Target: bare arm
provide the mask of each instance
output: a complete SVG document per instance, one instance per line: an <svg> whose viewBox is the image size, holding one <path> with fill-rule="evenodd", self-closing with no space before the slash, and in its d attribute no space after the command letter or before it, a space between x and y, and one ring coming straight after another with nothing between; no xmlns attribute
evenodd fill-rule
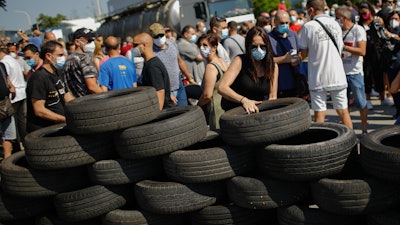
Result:
<svg viewBox="0 0 400 225"><path fill-rule="evenodd" d="M108 90L109 89L105 86L100 86L100 87L102 91L103 92L107 92Z"/></svg>
<svg viewBox="0 0 400 225"><path fill-rule="evenodd" d="M270 85L269 101L270 100L278 99L277 98L278 82L278 80L279 68L277 64L275 62L275 67L273 77L273 81Z"/></svg>
<svg viewBox="0 0 400 225"><path fill-rule="evenodd" d="M178 53L178 61L179 67L181 71L187 78L190 83L195 84L196 84L196 83L193 78L186 65L184 61L180 55Z"/></svg>
<svg viewBox="0 0 400 225"><path fill-rule="evenodd" d="M355 47L349 46L344 46L344 50L356 55L363 56L365 56L366 52L366 50L367 42L365 41L359 41L361 42L357 42Z"/></svg>
<svg viewBox="0 0 400 225"><path fill-rule="evenodd" d="M98 85L97 80L97 79L93 77L91 78L86 78L85 81L86 84L88 89L91 93L98 93L103 92L103 89Z"/></svg>
<svg viewBox="0 0 400 225"><path fill-rule="evenodd" d="M241 103L243 107L246 111L248 114L260 111L256 105L262 103L262 101L255 101L247 98L237 93L230 87L233 83L237 77L241 69L242 65L242 61L240 57L235 57L233 61L224 75L221 79L221 81L218 89L218 93L219 93L225 98L229 100L234 102Z"/></svg>
<svg viewBox="0 0 400 225"><path fill-rule="evenodd" d="M11 99L14 99L16 96L16 91L14 86L11 81L10 81L8 77L7 78L7 82L9 89L9 91L11 95Z"/></svg>
<svg viewBox="0 0 400 225"><path fill-rule="evenodd" d="M33 99L31 99L35 116L39 117L43 119L60 123L62 123L66 122L66 120L65 116L58 114L50 110L45 107L45 100L40 100L32 98Z"/></svg>
<svg viewBox="0 0 400 225"><path fill-rule="evenodd" d="M217 80L218 71L217 70L214 65L208 64L206 67L204 76L203 81L203 90L202 95L201 95L197 104L197 105L201 106L205 105L209 102L210 102L213 96L214 87Z"/></svg>
<svg viewBox="0 0 400 225"><path fill-rule="evenodd" d="M64 99L66 103L67 102L71 101L75 99L73 95L69 92L68 92L64 95Z"/></svg>
<svg viewBox="0 0 400 225"><path fill-rule="evenodd" d="M158 98L159 103L159 107L161 111L162 110L164 105L165 99L165 91L164 89L160 89L162 90L158 90L156 93Z"/></svg>

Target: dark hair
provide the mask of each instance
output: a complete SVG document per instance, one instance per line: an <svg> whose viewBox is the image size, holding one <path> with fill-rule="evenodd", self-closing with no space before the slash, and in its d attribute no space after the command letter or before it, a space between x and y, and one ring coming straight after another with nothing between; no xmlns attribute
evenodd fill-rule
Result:
<svg viewBox="0 0 400 225"><path fill-rule="evenodd" d="M220 23L225 22L226 22L226 18L224 17L219 17L215 16L211 18L210 21L210 30L214 27L219 27Z"/></svg>
<svg viewBox="0 0 400 225"><path fill-rule="evenodd" d="M364 8L368 9L370 11L371 17L375 17L376 14L374 8L372 4L367 1L365 1L361 2L358 6L359 11L360 10ZM364 20L362 16L360 16L359 20L359 24L363 25Z"/></svg>
<svg viewBox="0 0 400 225"><path fill-rule="evenodd" d="M22 52L25 52L29 50L33 53L35 53L39 52L38 48L33 44L29 44L25 46L22 50Z"/></svg>
<svg viewBox="0 0 400 225"><path fill-rule="evenodd" d="M191 28L194 29L196 29L191 25L185 25L187 26L183 27L181 34L183 37L184 33L188 32Z"/></svg>
<svg viewBox="0 0 400 225"><path fill-rule="evenodd" d="M270 21L270 19L266 17L262 16L259 16L257 19L256 26L261 27L263 27L267 25L271 24Z"/></svg>
<svg viewBox="0 0 400 225"><path fill-rule="evenodd" d="M230 28L230 30L237 31L238 29L238 25L236 21L230 21L227 25L228 28Z"/></svg>
<svg viewBox="0 0 400 225"><path fill-rule="evenodd" d="M208 34L204 34L200 36L196 43L199 48L201 47L200 42L201 40L206 39L212 47L213 46L218 46L219 42L219 36L217 34L213 33L206 33Z"/></svg>
<svg viewBox="0 0 400 225"><path fill-rule="evenodd" d="M325 1L323 0L307 0L306 7L309 8L311 7L315 9L313 10L320 11L324 11L325 7Z"/></svg>
<svg viewBox="0 0 400 225"><path fill-rule="evenodd" d="M63 48L63 47L59 42L55 41L48 41L44 43L43 44L41 47L40 58L44 60L47 53L54 53L57 47Z"/></svg>
<svg viewBox="0 0 400 225"><path fill-rule="evenodd" d="M256 26L248 30L245 40L246 57L245 58L247 67L250 73L256 82L259 80L258 75L259 73L264 74L263 76L272 83L273 81L273 76L274 72L275 64L273 60L273 54L272 47L270 43L269 37L267 33L263 28ZM265 44L267 47L267 52L265 57L262 61L263 71L257 71L254 65L256 60L253 57L251 51L251 47L253 42L253 38L256 36L260 36L263 40Z"/></svg>

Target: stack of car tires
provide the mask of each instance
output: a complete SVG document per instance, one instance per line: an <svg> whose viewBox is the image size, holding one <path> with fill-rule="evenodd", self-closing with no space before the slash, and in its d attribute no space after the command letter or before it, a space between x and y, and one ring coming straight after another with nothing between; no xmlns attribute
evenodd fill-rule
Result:
<svg viewBox="0 0 400 225"><path fill-rule="evenodd" d="M1 163L0 220L2 224L69 225L103 225L228 224L244 225L271 224L359 224L393 224L398 219L399 187L391 181L399 182L395 170L399 164L395 149L389 156L378 156L375 147L368 145L372 150L359 160L356 150L357 139L353 131L339 124L327 123L311 123L308 102L298 98L289 98L263 102L259 107L260 113L248 115L240 108L229 110L220 119L220 133L208 131L203 111L197 106L181 107L160 111L155 90L149 86L84 96L66 104L67 123L52 126L30 133L25 139L25 151L15 153ZM393 174L380 179L379 171ZM361 142L366 144L367 136Z"/></svg>

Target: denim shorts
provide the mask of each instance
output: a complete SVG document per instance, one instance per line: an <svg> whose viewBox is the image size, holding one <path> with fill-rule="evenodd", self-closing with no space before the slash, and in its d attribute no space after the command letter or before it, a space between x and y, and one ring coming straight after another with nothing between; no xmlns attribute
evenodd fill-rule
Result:
<svg viewBox="0 0 400 225"><path fill-rule="evenodd" d="M15 124L14 116L10 116L12 117L7 118L1 123L2 139L3 140L15 140L17 137L16 125Z"/></svg>
<svg viewBox="0 0 400 225"><path fill-rule="evenodd" d="M359 74L346 75L349 88L348 89L348 98L350 94L350 89L355 99L355 103L358 109L365 109L363 108L367 107L367 103L365 91L364 81L364 77L359 73Z"/></svg>
<svg viewBox="0 0 400 225"><path fill-rule="evenodd" d="M311 106L314 111L326 111L327 109L327 91L310 91L311 102ZM347 92L347 88L343 88L345 89L329 91L331 98L332 98L333 108L337 110L340 110L348 108Z"/></svg>

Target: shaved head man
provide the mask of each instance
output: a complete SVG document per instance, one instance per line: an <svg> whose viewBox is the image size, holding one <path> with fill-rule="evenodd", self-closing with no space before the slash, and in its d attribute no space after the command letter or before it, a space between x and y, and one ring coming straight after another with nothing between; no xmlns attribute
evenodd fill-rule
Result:
<svg viewBox="0 0 400 225"><path fill-rule="evenodd" d="M128 88L132 88L137 86L137 81L136 70L133 63L129 60L120 54L120 42L115 36L110 36L105 39L104 44L106 51L110 58L106 61L100 66L98 81L99 85L103 91L116 90Z"/></svg>
<svg viewBox="0 0 400 225"><path fill-rule="evenodd" d="M140 33L134 37L133 44L133 48L136 48L141 54L144 58L145 62L142 73L142 77L140 85L145 86L151 86L155 88L158 96L160 110L172 107L174 104L171 99L171 94L169 78L167 70L165 66L159 58L155 54L153 50L153 37L146 33Z"/></svg>

